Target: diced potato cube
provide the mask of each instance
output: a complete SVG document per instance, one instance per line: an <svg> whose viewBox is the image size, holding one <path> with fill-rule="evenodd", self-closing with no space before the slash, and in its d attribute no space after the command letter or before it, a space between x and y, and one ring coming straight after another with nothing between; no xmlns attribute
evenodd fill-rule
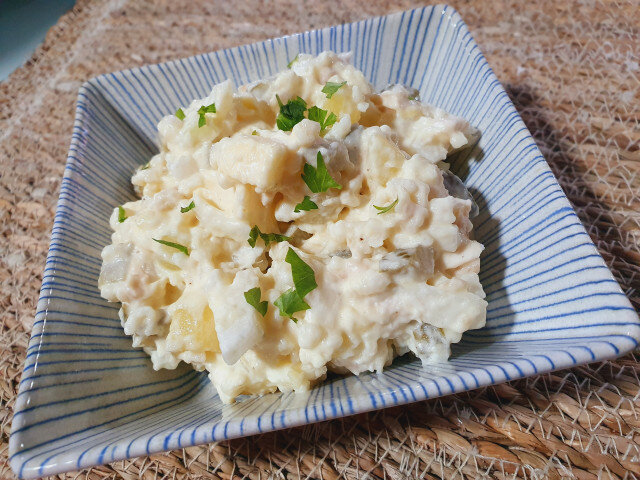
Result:
<svg viewBox="0 0 640 480"><path fill-rule="evenodd" d="M365 130L362 134L361 140L362 156L362 167L368 181L385 186L388 181L396 176L406 159L402 151L390 140L384 134L381 129L373 127Z"/></svg>
<svg viewBox="0 0 640 480"><path fill-rule="evenodd" d="M211 351L216 352L220 350L214 326L213 315L209 308L205 306L202 316L195 317L186 310L181 308L176 310L171 317L170 333L183 338L189 342L191 349L197 351Z"/></svg>
<svg viewBox="0 0 640 480"><path fill-rule="evenodd" d="M255 135L239 135L235 137L225 138L211 147L210 160L211 165L224 175L241 183L248 183L266 191L275 189L280 183L286 170L288 152L285 146L270 139Z"/></svg>

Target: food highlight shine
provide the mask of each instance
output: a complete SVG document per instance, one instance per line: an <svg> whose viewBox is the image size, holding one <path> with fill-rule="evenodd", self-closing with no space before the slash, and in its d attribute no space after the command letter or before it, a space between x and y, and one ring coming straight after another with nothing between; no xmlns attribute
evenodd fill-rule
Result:
<svg viewBox="0 0 640 480"><path fill-rule="evenodd" d="M231 403L238 395L307 390L331 372L359 374L368 371L382 371L396 356L411 352L425 363L447 360L451 343L460 341L462 333L485 325L486 304L478 276L482 245L471 238L470 210L474 204L462 194L447 190L453 176L444 161L449 153L472 145L478 132L464 120L417 101L414 92L396 85L378 94L346 56L325 52L317 56L300 54L277 76L235 89L229 80L215 86L209 94L159 121L160 153L133 174L132 183L140 199L115 208L111 217L112 243L103 249L99 284L103 298L121 303L120 317L126 334L149 354L155 368L174 369L181 360L200 370L206 369L222 400Z"/></svg>

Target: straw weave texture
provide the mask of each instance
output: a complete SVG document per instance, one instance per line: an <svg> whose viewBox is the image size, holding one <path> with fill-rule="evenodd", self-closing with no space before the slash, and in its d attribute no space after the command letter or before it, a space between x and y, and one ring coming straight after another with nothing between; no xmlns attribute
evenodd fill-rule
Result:
<svg viewBox="0 0 640 480"><path fill-rule="evenodd" d="M121 462L53 478L236 479L466 479L549 478L553 479L640 478L640 356L637 352L623 358L420 403L299 428ZM0 479L14 478L6 462L11 416L42 276L56 202L72 128L77 90L83 81L101 73L174 59L306 30L422 6L419 2L371 0L269 1L129 0L81 1L50 32L31 60L0 85L0 420ZM601 0L520 2L512 0L453 1L534 136L586 228L634 306L640 309L640 1Z"/></svg>

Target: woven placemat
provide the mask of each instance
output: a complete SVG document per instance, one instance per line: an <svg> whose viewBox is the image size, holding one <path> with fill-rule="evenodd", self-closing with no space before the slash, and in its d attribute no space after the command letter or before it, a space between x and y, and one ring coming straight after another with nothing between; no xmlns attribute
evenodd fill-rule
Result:
<svg viewBox="0 0 640 480"><path fill-rule="evenodd" d="M635 355L443 398L309 426L120 462L54 478L158 478L267 479L294 478L353 479L470 478L640 478L640 355ZM14 478L6 462L12 409L39 290L59 186L71 134L77 90L83 81L100 73L162 61L419 6L412 1L288 1L109 0L97 2L82 1L54 27L31 60L0 85L0 311L1 326L0 389L2 437L0 447L0 479ZM496 0L492 1L450 2L458 9L522 115L591 236L635 307L640 308L640 14L640 1L524 1Z"/></svg>

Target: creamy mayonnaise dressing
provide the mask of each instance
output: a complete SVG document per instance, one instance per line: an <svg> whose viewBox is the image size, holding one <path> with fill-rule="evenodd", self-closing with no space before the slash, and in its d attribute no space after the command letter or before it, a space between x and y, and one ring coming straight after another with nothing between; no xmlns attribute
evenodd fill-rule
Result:
<svg viewBox="0 0 640 480"><path fill-rule="evenodd" d="M174 115L163 117L158 126L161 151L135 173L131 182L141 198L114 210L110 220L113 230L112 243L102 251L101 294L108 300L121 302L120 316L126 333L150 355L155 368L175 368L181 360L207 371L221 398L228 403L238 395L308 389L329 371L344 372L380 371L397 356L411 351L425 363L448 358L450 342L458 342L464 331L485 325L486 301L478 277L481 244L471 239L470 201L451 196L443 184L443 161L450 152L468 146L476 132L466 121L409 98L411 93L400 85L378 94L344 55L326 52L316 57L301 55L291 68L268 80L235 89L229 80L215 86L207 98L192 101L181 119ZM314 271L317 287L303 298L311 308L294 314L296 321L281 315L273 302L293 285L291 265L284 260L289 247ZM303 119L289 131L278 130L275 119L280 110L276 95L284 102L299 96L308 104L334 113L338 120L322 133L319 122ZM341 187L313 194L301 176L305 162L316 168L319 151L330 175ZM265 244L260 238L252 248L248 242L251 228L257 225L262 232L285 234L290 240ZM246 301L244 293L258 286L269 307L264 317ZM313 211L293 211L306 195L319 207ZM329 82L344 83L330 98L321 90ZM198 114L200 107L215 104L215 113ZM158 242L154 239L186 247L187 252ZM386 214L373 207L392 205Z"/></svg>

